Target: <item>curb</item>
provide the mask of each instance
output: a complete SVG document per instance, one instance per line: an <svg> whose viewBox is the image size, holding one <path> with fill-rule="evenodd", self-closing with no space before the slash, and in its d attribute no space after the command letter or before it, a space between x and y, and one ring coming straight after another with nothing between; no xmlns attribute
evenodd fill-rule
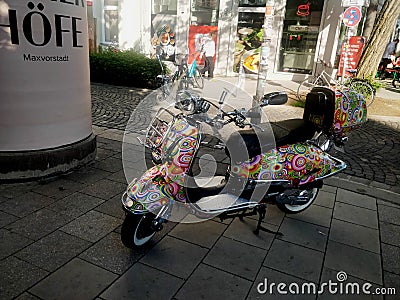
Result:
<svg viewBox="0 0 400 300"><path fill-rule="evenodd" d="M377 182L373 181L369 181L369 184L362 183L358 181L364 181L365 179L352 176L344 174L345 178L337 177L338 176L328 178L324 180L325 184L336 187L351 191L364 195L370 196L400 206L400 193L395 192L388 189L393 188L393 187Z"/></svg>

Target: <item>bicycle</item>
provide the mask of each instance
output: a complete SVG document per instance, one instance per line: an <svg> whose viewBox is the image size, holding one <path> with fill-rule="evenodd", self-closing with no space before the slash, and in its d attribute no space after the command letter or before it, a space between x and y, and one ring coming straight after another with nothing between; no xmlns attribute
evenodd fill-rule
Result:
<svg viewBox="0 0 400 300"><path fill-rule="evenodd" d="M200 54L197 52L193 54L190 55L193 57L193 61L191 65L189 67L186 59L186 66L187 70L186 73L183 77L183 79L185 83L185 88L189 88L188 87L190 83L195 88L197 87L201 89L204 87L204 80L203 75L197 65L197 58ZM188 57L187 55L186 58Z"/></svg>
<svg viewBox="0 0 400 300"><path fill-rule="evenodd" d="M351 78L347 80L343 83L336 80L328 73L323 69L321 73L308 78L301 82L297 90L297 96L298 100L304 103L307 95L314 87L319 86L328 87L333 90L337 89L341 89L344 87L351 89L358 93L363 95L365 99L368 108L373 102L375 97L376 91L372 85L367 81L362 79L356 78ZM331 67L331 64L324 61L318 58L317 64L321 64L325 67ZM357 70L348 70L349 72L354 74Z"/></svg>
<svg viewBox="0 0 400 300"><path fill-rule="evenodd" d="M173 83L179 81L178 91L179 90L188 88L190 83L194 88L198 88L202 89L204 86L204 80L200 70L197 66L196 57L195 58L192 64L188 67L188 55L184 55L183 59L179 59L179 63L175 62L174 61L174 65L178 67L172 76L167 74L161 60L159 55L156 55L158 61L161 67L161 74L157 76L157 86L160 87L164 97L170 95ZM191 55L196 56L197 53Z"/></svg>
<svg viewBox="0 0 400 300"><path fill-rule="evenodd" d="M157 86L162 92L164 98L170 95L173 83L181 79L184 74L184 66L185 65L174 62L174 65L177 66L176 70L172 76L166 73L166 71L162 62L159 55L157 54L156 53L156 57L158 61L161 68L161 74L157 75L156 82ZM182 88L184 84L180 81L180 85L179 89L183 89Z"/></svg>

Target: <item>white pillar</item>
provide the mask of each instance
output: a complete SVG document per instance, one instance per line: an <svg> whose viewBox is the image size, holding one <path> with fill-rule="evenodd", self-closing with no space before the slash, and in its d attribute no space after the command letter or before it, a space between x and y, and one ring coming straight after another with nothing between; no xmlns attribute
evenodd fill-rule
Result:
<svg viewBox="0 0 400 300"><path fill-rule="evenodd" d="M29 156L29 151L36 155L45 151L42 162L34 161L35 167L43 170L30 170L30 175L20 175L24 177L36 177L68 169L70 164L77 165L80 159L75 159L71 153L64 153L63 159L61 149L66 146L70 149L72 144L79 146L81 142L90 139L92 153L94 138L92 138L90 84L88 50L88 32L86 9L86 1L40 1L13 0L0 2L0 145L0 180L7 177L6 173L14 172L11 177L19 177L15 174L30 166L18 166L11 161L23 152L25 159ZM47 150L58 153L63 165L61 169L57 167L57 158L51 156ZM11 170L14 166L19 170Z"/></svg>

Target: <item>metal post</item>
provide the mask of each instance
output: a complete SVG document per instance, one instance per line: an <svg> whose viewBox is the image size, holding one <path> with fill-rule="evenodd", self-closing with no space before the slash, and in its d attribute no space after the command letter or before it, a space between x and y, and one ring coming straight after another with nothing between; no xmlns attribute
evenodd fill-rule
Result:
<svg viewBox="0 0 400 300"><path fill-rule="evenodd" d="M344 45L343 62L342 75L341 79L341 83L344 83L345 81L346 72L347 68L348 52L349 43L350 39L350 32L349 27L346 26L346 29Z"/></svg>
<svg viewBox="0 0 400 300"><path fill-rule="evenodd" d="M253 99L252 107L254 108L259 106L259 104L264 94L264 90L267 76L268 66L268 60L270 52L271 42L272 29L275 7L275 0L267 0L266 7L263 29L262 44L261 48L258 75L257 83L256 94ZM261 121L261 107L256 114L256 116L252 117L252 122L258 125Z"/></svg>

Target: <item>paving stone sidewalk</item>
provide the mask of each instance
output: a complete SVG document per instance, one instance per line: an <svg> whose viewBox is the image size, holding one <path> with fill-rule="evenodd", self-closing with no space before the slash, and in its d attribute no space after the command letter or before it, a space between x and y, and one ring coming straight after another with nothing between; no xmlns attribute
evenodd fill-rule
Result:
<svg viewBox="0 0 400 300"><path fill-rule="evenodd" d="M126 110L115 105L134 107L138 98L132 93L131 97L119 98L117 92L100 117L102 97L94 101L94 129L98 144L96 160L92 164L58 178L26 183L0 185L0 299L244 299L399 299L400 288L400 194L396 192L397 183L381 182L348 174L328 179L313 205L302 214L286 215L273 206L269 206L264 226L282 232L283 236L262 232L257 237L252 232L256 225L256 218L250 218L221 221L217 219L195 224L167 223L162 231L157 233L148 246L140 250L129 250L120 243L120 229L124 216L119 199L126 188L128 178L139 175L142 170L139 147L134 144L122 154L123 124L129 119L129 115L112 111ZM342 295L329 293L325 285L330 279L333 283L370 284L370 295ZM279 283L286 283L284 289L290 293L297 285L307 287L314 283L318 287L325 286L325 293L319 294L280 295L277 288ZM397 296L383 296L376 293L382 288L396 288ZM99 86L106 97L113 87ZM274 283L272 295L266 284ZM138 173L124 172L124 168ZM392 150L399 145L393 142ZM294 109L289 114L298 114Z"/></svg>
<svg viewBox="0 0 400 300"><path fill-rule="evenodd" d="M119 200L127 185L122 165L133 163L122 160L120 136L95 127L98 134L98 152L96 161L90 165L54 180L17 184L0 185L0 239L0 299L129 299L281 299L276 287L277 283L295 284L310 283L321 284L328 281L339 282L336 277L339 271L346 273L348 283L371 283L373 292L378 287L394 287L400 292L400 204L400 195L381 190L380 194L369 190L369 186L355 183L349 179L337 178L329 181L320 192L314 204L305 212L295 215L285 215L274 206L269 206L265 226L283 233L282 237L262 232L258 237L251 232L257 223L254 218L221 222L217 219L195 224L178 224L170 222L155 237L149 246L139 251L126 249L120 241L120 227L124 216ZM384 299L378 295L331 295L327 292L321 295L294 295L294 299ZM273 295L259 293L256 287L265 282L276 284ZM394 295L385 299L397 299Z"/></svg>

